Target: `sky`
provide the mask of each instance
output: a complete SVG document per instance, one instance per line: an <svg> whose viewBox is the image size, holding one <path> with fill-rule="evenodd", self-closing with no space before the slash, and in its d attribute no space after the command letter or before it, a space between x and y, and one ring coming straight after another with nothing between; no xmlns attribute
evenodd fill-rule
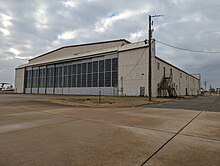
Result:
<svg viewBox="0 0 220 166"><path fill-rule="evenodd" d="M147 32L148 30L148 15L154 15L159 14L164 16L153 18L153 38L157 40L156 47L156 52L157 56L190 73L201 73L202 79L201 83L204 88L204 82L207 81L207 90L211 85L215 88L220 88L220 5L220 0L121 0L25 0L1 0L0 7L0 82L9 82L14 84L15 74L15 68L21 64L27 63L29 59L63 46L116 39L126 39L132 42L142 41L148 38ZM178 49L159 43L160 42L188 50L200 51L201 52L186 51Z"/></svg>

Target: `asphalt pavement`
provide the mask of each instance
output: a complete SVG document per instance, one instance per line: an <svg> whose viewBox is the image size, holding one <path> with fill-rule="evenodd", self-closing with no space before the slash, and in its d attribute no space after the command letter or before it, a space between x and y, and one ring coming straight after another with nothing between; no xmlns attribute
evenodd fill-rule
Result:
<svg viewBox="0 0 220 166"><path fill-rule="evenodd" d="M149 105L143 107L147 108L163 108L180 109L192 110L203 111L220 112L220 96L200 96L195 98L181 101L170 103L165 103L154 105Z"/></svg>
<svg viewBox="0 0 220 166"><path fill-rule="evenodd" d="M56 97L51 95L47 96L39 95L0 94L0 166L46 166L50 165L57 166L106 166L139 166L143 165L160 166L193 166L197 165L202 166L220 166L220 113L206 111L211 105L215 105L215 111L219 105L219 99L215 97L201 97L191 100L184 101L185 104L190 103L192 109L198 108L197 111L186 109L186 106L180 109L172 108L145 108L141 107L131 108L93 108L73 107L43 102L37 99ZM199 100L211 104L208 106L199 107ZM193 102L198 102L198 104L193 104Z"/></svg>

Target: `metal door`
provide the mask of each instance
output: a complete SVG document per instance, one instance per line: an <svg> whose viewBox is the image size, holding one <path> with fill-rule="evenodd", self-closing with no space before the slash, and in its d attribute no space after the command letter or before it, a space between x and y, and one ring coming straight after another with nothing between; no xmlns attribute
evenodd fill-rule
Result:
<svg viewBox="0 0 220 166"><path fill-rule="evenodd" d="M145 87L140 87L140 96L145 96Z"/></svg>

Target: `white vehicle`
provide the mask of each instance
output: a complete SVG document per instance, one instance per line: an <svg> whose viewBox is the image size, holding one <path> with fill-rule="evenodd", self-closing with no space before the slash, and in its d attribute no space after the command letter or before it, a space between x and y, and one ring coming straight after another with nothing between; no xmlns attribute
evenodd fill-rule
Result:
<svg viewBox="0 0 220 166"><path fill-rule="evenodd" d="M0 90L3 91L14 91L13 85L9 83L0 83Z"/></svg>

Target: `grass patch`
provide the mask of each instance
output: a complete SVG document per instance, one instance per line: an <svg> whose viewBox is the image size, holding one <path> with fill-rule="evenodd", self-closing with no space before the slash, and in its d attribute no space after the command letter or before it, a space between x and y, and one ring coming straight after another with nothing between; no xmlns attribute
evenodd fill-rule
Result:
<svg viewBox="0 0 220 166"><path fill-rule="evenodd" d="M13 91L8 91L0 90L0 94L15 94L15 92Z"/></svg>
<svg viewBox="0 0 220 166"><path fill-rule="evenodd" d="M100 104L99 101L99 97L97 96L63 96L65 97L54 98L50 98L42 99L42 100L47 102L65 105L68 105L78 107L118 107L116 108L123 107L134 107L151 104L156 104L168 102L174 102L179 101L185 99L183 98L179 98L175 99L169 98L152 98L152 101L149 101L148 98L144 97L135 97L113 96L101 96Z"/></svg>

